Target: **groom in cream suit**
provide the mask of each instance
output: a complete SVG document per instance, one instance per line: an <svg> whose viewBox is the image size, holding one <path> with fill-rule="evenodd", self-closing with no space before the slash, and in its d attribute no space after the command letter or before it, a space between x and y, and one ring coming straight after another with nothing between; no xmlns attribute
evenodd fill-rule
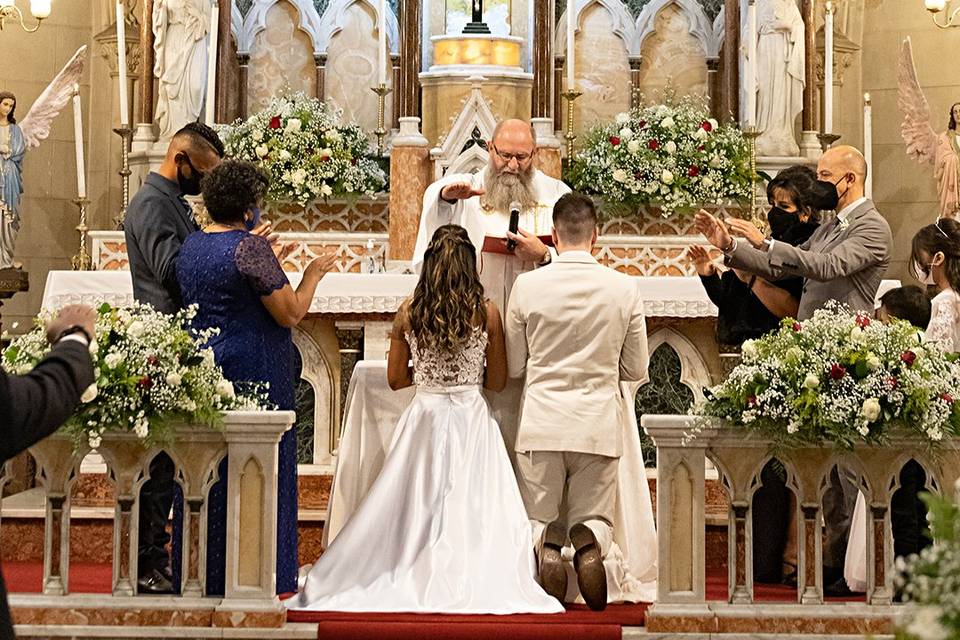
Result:
<svg viewBox="0 0 960 640"><path fill-rule="evenodd" d="M567 573L559 555L569 536L575 550L574 564L581 594L592 609L601 610L606 606L607 586L603 560L612 542L617 493L617 473L621 447L621 422L620 381L638 381L646 375L648 360L646 329L639 286L635 279L600 265L590 253L597 238L597 218L593 201L579 194L566 194L554 204L552 236L559 255L550 266L520 275L513 286L505 320L509 374L513 377L526 377L516 448L519 486L531 522L539 560L540 579L546 591L562 601L566 593Z"/></svg>

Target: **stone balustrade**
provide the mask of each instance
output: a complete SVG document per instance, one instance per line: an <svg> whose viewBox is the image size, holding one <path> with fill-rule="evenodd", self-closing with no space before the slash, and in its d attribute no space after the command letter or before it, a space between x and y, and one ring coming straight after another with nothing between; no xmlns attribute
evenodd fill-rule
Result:
<svg viewBox="0 0 960 640"><path fill-rule="evenodd" d="M696 417L675 415L644 415L641 424L657 446L658 597L647 616L647 631L670 633L771 633L890 634L901 607L894 604L894 562L890 507L904 464L913 459L926 471L928 491L953 493L960 471L960 441L946 441L932 451L923 440L904 434L881 446L860 447L847 453L828 447L805 446L774 452L770 441L720 422L700 423ZM754 600L752 498L761 485L760 472L773 456L784 465L787 485L797 499L798 580L796 603L759 603ZM825 603L821 572L823 543L822 502L833 467L839 466L855 475L866 502L867 590L863 602ZM705 520L704 471L707 458L714 463L729 499L727 601L708 601L705 565Z"/></svg>
<svg viewBox="0 0 960 640"><path fill-rule="evenodd" d="M113 483L116 500L113 530L112 595L70 594L68 590L70 567L70 498L72 486L88 448L76 449L67 435L57 434L31 447L46 502L42 594L12 594L11 599L15 622L28 627L67 624L239 627L281 627L286 615L276 595L276 567L278 443L283 433L294 423L295 414L286 410L258 412L227 412L221 429L189 425L177 426L174 443L164 449L176 466L175 478L183 492L182 582L180 596L149 597L136 595L138 552L138 508L140 489L149 477L150 462L161 449L147 449L133 433L105 433L97 450L106 464ZM207 597L205 589L207 495L217 476L218 463L228 455L227 475L225 596Z"/></svg>

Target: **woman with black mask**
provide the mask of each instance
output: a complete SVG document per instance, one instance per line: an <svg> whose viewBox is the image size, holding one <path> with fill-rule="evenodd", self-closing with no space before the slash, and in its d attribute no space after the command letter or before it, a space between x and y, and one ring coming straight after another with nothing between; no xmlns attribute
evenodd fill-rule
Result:
<svg viewBox="0 0 960 640"><path fill-rule="evenodd" d="M796 316L804 279L797 277L786 278L773 282L736 270L729 270L720 275L704 247L691 245L687 254L695 264L709 298L718 308L716 336L718 342L725 345L738 346L748 339L755 339L776 328L781 318ZM826 192L817 181L816 174L809 166L797 165L781 171L767 185L767 198L771 208L767 216L771 238L796 246L805 242L819 225L819 213L826 201ZM750 225L751 233L763 238L762 232Z"/></svg>

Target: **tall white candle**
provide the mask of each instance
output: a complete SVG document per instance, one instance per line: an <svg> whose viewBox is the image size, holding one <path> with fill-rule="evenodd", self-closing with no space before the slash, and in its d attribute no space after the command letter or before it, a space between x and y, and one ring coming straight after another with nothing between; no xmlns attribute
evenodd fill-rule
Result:
<svg viewBox="0 0 960 640"><path fill-rule="evenodd" d="M747 58L746 71L747 78L745 79L747 92L746 119L748 127L755 127L757 123L757 71L758 67L757 54L757 44L758 40L757 27L757 14L755 0L750 0L747 9Z"/></svg>
<svg viewBox="0 0 960 640"><path fill-rule="evenodd" d="M867 167L867 176L865 186L865 194L868 198L872 198L872 184L873 178L872 155L872 107L870 93L864 93L863 117L864 155Z"/></svg>
<svg viewBox="0 0 960 640"><path fill-rule="evenodd" d="M386 26L386 15L387 7L386 0L380 0L378 15L378 73L377 80L378 86L382 86L386 85L387 68L387 49Z"/></svg>
<svg viewBox="0 0 960 640"><path fill-rule="evenodd" d="M567 90L571 91L575 90L575 41L576 19L576 0L568 0L567 4L566 15L567 19L566 24L566 62Z"/></svg>
<svg viewBox="0 0 960 640"><path fill-rule="evenodd" d="M118 66L119 74L118 78L119 86L119 98L120 120L121 127L126 127L129 123L128 112L127 69L126 62L125 45L126 41L125 36L125 12L123 0L118 0L116 7L117 24Z"/></svg>
<svg viewBox="0 0 960 640"><path fill-rule="evenodd" d="M82 199L86 197L85 171L83 138L81 106L79 90L79 84L74 84L73 106L76 160L77 184L78 198Z"/></svg>
<svg viewBox="0 0 960 640"><path fill-rule="evenodd" d="M217 69L217 48L219 20L219 8L218 3L214 0L211 5L208 51L207 72L206 102L205 109L205 121L209 126L215 123L215 89Z"/></svg>
<svg viewBox="0 0 960 640"><path fill-rule="evenodd" d="M824 133L833 133L834 120L833 115L833 97L834 43L834 19L832 2L828 1L825 8L825 24L824 28L825 40L824 69Z"/></svg>

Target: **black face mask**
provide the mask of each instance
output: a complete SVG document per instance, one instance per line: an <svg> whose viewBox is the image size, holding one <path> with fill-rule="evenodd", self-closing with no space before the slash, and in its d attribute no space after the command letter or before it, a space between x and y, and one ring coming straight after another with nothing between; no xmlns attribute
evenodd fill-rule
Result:
<svg viewBox="0 0 960 640"><path fill-rule="evenodd" d="M786 231L800 221L798 212L788 212L778 207L774 206L768 213L767 217L770 230L771 237L777 240L781 239Z"/></svg>
<svg viewBox="0 0 960 640"><path fill-rule="evenodd" d="M201 181L204 175L196 169L192 164L188 156L184 154L182 154L183 162L189 166L191 170L191 177L185 176L182 169L182 164L178 164L177 169L177 180L179 188L184 195L189 195L193 196L201 194Z"/></svg>
<svg viewBox="0 0 960 640"><path fill-rule="evenodd" d="M836 182L821 180L817 180L812 196L812 203L815 208L822 210L836 210L840 197L837 191L837 187L841 181L847 177L843 176Z"/></svg>

